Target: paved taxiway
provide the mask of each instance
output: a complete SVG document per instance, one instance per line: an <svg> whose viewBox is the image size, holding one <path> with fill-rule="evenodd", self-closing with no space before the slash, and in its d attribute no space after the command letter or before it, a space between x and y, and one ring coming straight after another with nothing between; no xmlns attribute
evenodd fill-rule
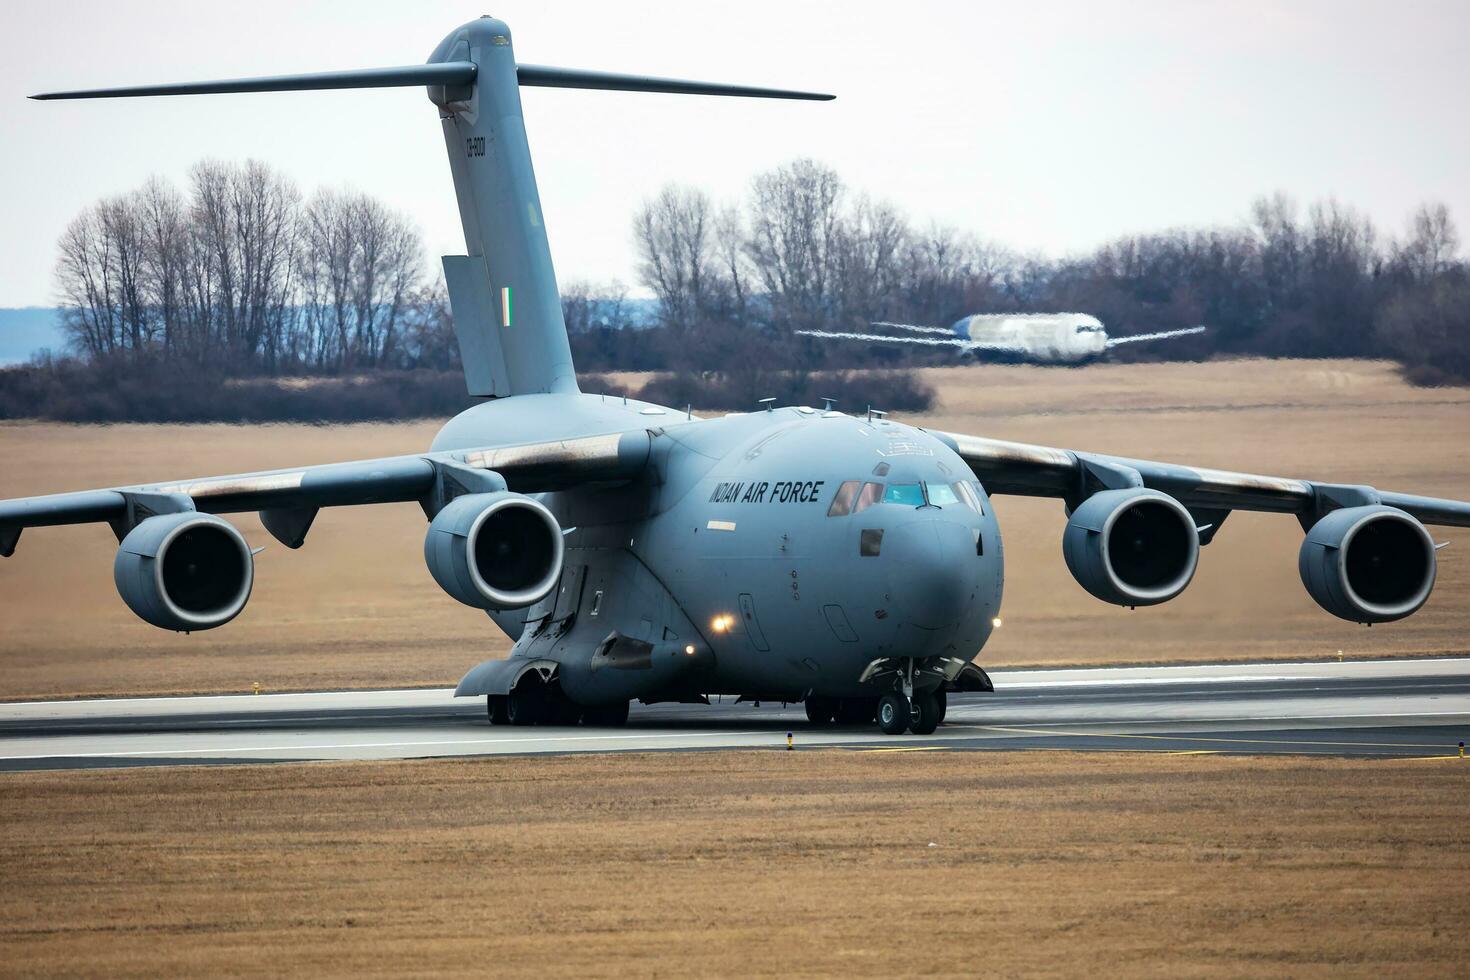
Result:
<svg viewBox="0 0 1470 980"><path fill-rule="evenodd" d="M1470 658L1216 665L992 672L994 694L951 695L946 724L932 736L883 737L870 726L812 728L798 704L634 705L627 729L490 727L481 698L455 700L450 689L77 700L0 703L0 770L142 765L411 758L467 755L764 748L784 749L788 730L799 748L825 747L861 750L945 750L1060 749L1190 752L1300 753L1433 759L1456 756L1456 744L1470 733Z"/></svg>

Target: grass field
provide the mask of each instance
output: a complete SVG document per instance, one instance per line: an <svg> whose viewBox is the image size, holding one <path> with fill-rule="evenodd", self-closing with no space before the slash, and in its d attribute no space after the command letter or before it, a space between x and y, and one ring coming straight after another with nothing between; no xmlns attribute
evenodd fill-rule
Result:
<svg viewBox="0 0 1470 980"><path fill-rule="evenodd" d="M1441 976L1464 974L1470 943L1463 916L1470 896L1470 763L1166 755L879 753L777 751L6 774L0 810L0 975L140 976L468 974L526 976L850 975Z"/></svg>
<svg viewBox="0 0 1470 980"><path fill-rule="evenodd" d="M485 617L446 598L433 583L422 561L423 517L413 504L337 509L321 515L304 550L292 553L270 540L252 514L238 520L251 543L269 545L258 560L256 594L240 619L218 631L188 636L166 634L135 620L115 594L110 575L115 543L104 526L27 531L15 558L0 562L0 697L154 692L247 690L256 681L268 690L452 684L473 663L509 649ZM1371 362L1230 361L1204 364L1095 365L1080 369L986 366L927 371L940 396L934 412L907 421L1004 438L1259 472L1470 498L1470 389L1414 389L1399 381L1391 365ZM1136 613L1095 602L1071 581L1060 558L1061 503L1005 498L997 501L1008 556L1005 625L979 659L986 666L1190 660L1439 654L1470 649L1470 534L1445 530L1438 589L1424 610L1406 622L1368 630L1337 621L1315 607L1296 578L1299 529L1292 518L1236 513L1204 554L1196 581L1181 599ZM428 447L437 423L319 427L0 425L0 497L414 452Z"/></svg>

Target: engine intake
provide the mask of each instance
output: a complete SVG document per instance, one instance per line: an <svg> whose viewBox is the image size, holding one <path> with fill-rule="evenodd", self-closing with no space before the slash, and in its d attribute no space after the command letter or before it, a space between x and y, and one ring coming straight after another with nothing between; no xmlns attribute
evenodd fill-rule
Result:
<svg viewBox="0 0 1470 980"><path fill-rule="evenodd" d="M425 560L435 581L456 600L473 607L496 611L524 608L544 599L560 581L564 556L563 533L558 521L542 503L528 496L505 491L493 493L469 494L455 498L433 518L425 539Z"/></svg>
<svg viewBox="0 0 1470 980"><path fill-rule="evenodd" d="M1435 545L1423 524L1405 512L1388 506L1374 505L1337 509L1318 521L1310 530L1299 551L1299 571L1306 590L1321 607L1341 619L1366 624L1387 622L1405 618L1418 610L1428 598L1437 576Z"/></svg>
<svg viewBox="0 0 1470 980"><path fill-rule="evenodd" d="M253 556L241 532L220 518L209 514L187 512L154 516L139 523L121 542L114 564L114 578L119 594L132 611L146 622L164 629L187 631L211 629L227 623L242 611L253 588Z"/></svg>
<svg viewBox="0 0 1470 980"><path fill-rule="evenodd" d="M1170 600L1187 588L1198 564L1199 540L1194 518L1182 504L1165 493L1144 488L1102 491L1088 498L1071 515L1063 537L1064 558L1073 577L1087 592L1104 601L1125 606L1153 605Z"/></svg>

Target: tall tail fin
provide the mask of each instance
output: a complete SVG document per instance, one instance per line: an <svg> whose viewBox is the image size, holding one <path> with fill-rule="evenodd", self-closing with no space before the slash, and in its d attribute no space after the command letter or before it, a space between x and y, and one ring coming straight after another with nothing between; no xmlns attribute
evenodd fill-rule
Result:
<svg viewBox="0 0 1470 980"><path fill-rule="evenodd" d="M31 97L42 100L361 88L424 85L439 110L466 242L467 256L445 256L444 266L470 394L495 397L540 392L574 392L578 390L521 110L519 85L533 86L830 101L825 94L516 64L507 24L488 16L459 27L437 46L426 65L38 94Z"/></svg>

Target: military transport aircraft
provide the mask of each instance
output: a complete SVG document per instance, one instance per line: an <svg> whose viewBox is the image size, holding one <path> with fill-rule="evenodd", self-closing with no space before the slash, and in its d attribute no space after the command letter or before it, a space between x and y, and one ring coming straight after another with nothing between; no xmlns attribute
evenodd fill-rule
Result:
<svg viewBox="0 0 1470 980"><path fill-rule="evenodd" d="M843 331L799 330L798 334L823 338L860 340L877 343L912 344L955 348L961 356L984 356L1049 364L1079 364L1093 361L1122 345L1175 338L1206 332L1203 326L1110 338L1102 322L1092 315L1077 313L1033 314L974 314L962 318L949 328L877 321L873 327L901 330L904 334L875 334Z"/></svg>
<svg viewBox="0 0 1470 980"><path fill-rule="evenodd" d="M423 559L448 596L482 610L515 642L511 656L469 669L455 693L486 698L491 722L622 724L631 700L700 702L715 694L803 702L813 723L873 721L887 733L932 732L943 716L946 691L989 689L988 677L971 661L991 634L1002 596L1003 550L992 494L1046 495L1066 501L1062 556L1081 587L1102 601L1133 607L1166 602L1190 584L1200 552L1235 508L1293 514L1306 531L1299 568L1308 593L1329 613L1364 624L1397 620L1420 609L1436 580L1436 547L1424 524L1470 526L1470 504L1352 486L1248 475L1006 442L906 425L880 416L790 406L708 419L646 403L578 391L522 116L519 85L808 99L831 96L516 64L507 24L486 17L453 30L422 66L47 94L45 99L425 85L442 121L467 249L443 260L469 391L487 399L446 423L426 452L404 456L0 501L0 553L10 557L26 527L106 521L120 541L113 572L122 599L142 620L185 633L222 626L241 612L251 594L256 549L221 514L257 511L268 533L289 548L300 548L322 508L394 501L419 503L429 520Z"/></svg>

